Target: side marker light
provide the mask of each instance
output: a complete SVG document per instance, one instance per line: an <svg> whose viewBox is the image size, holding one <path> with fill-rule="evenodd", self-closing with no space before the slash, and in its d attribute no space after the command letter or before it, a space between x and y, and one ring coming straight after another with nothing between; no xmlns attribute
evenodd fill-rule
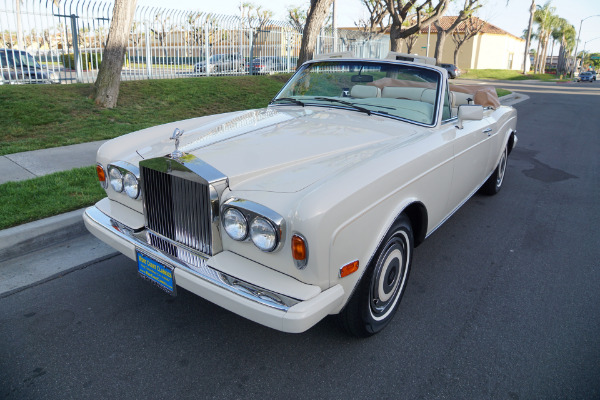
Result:
<svg viewBox="0 0 600 400"><path fill-rule="evenodd" d="M359 261L357 260L355 261L350 263L340 268L340 278L342 278L351 274L357 271L359 267Z"/></svg>

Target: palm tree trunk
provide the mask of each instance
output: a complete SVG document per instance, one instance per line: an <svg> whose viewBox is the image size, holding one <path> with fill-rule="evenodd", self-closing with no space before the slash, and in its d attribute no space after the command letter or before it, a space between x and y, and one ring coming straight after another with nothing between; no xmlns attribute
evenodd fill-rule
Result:
<svg viewBox="0 0 600 400"><path fill-rule="evenodd" d="M555 41L554 37L553 37L551 49L550 61L550 65L552 65L553 59L553 54L555 45Z"/></svg>
<svg viewBox="0 0 600 400"><path fill-rule="evenodd" d="M536 55L536 59L534 71L535 73L539 73L539 68L541 57L541 53L540 55L543 39L543 32L540 32L538 40L538 43Z"/></svg>
<svg viewBox="0 0 600 400"><path fill-rule="evenodd" d="M530 10L530 19L529 21L527 37L523 62L523 74L527 74L527 60L529 57L529 48L531 39L531 35L533 23L535 8L535 0L532 0L532 2Z"/></svg>
<svg viewBox="0 0 600 400"><path fill-rule="evenodd" d="M541 66L541 73L545 73L546 67L547 61L546 63L547 57L547 52L548 46L550 42L550 38L549 33L546 40L546 41L544 44Z"/></svg>

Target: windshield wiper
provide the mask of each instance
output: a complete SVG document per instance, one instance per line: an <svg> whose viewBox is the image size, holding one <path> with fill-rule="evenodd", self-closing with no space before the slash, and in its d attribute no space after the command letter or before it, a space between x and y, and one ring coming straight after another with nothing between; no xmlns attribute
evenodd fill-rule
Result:
<svg viewBox="0 0 600 400"><path fill-rule="evenodd" d="M278 98L273 100L271 103L272 104L278 101L288 101L293 103L297 105L305 106L305 103L301 101L294 98L288 97L281 97L283 98Z"/></svg>
<svg viewBox="0 0 600 400"><path fill-rule="evenodd" d="M358 106L353 103L335 98L323 97L316 97L313 99L317 100L335 102L348 106L358 111L366 113L371 116L372 112L372 111L366 108Z"/></svg>

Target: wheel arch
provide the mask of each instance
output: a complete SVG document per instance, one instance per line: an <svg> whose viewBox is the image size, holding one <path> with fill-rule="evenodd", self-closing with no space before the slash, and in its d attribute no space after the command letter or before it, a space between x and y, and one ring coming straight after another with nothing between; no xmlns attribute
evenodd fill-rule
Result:
<svg viewBox="0 0 600 400"><path fill-rule="evenodd" d="M414 247L419 246L424 240L426 236L428 223L428 216L426 208L423 203L417 201L410 204L396 217L396 221L403 213L407 215L410 221L413 232L414 238Z"/></svg>
<svg viewBox="0 0 600 400"><path fill-rule="evenodd" d="M508 154L509 156L511 152L515 146L516 145L515 140L517 131L516 130L512 130L509 136L509 137L507 144L508 150Z"/></svg>

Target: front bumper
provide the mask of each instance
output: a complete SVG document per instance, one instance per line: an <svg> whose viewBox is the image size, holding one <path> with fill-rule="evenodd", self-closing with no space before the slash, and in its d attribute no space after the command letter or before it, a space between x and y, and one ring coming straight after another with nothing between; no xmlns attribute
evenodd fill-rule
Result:
<svg viewBox="0 0 600 400"><path fill-rule="evenodd" d="M115 221L94 205L86 210L83 217L87 229L98 238L132 259L136 261L136 251L141 250L157 261L174 266L175 284L241 316L271 328L285 332L298 333L305 331L335 310L339 310L344 294L343 288L339 284L323 291L319 287L302 283L293 278L230 252L224 251L210 258L199 268L192 267L159 251L145 242L144 238L145 234L136 233ZM229 271L239 271L243 277L230 275Z"/></svg>

